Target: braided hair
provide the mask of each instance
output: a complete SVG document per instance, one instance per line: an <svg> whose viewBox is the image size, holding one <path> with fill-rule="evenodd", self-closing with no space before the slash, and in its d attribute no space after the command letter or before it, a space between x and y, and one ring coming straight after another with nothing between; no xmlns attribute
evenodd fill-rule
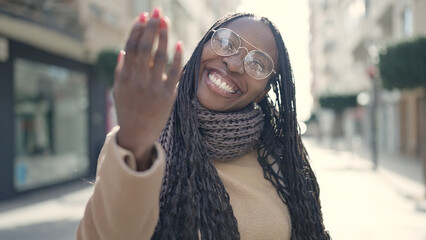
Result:
<svg viewBox="0 0 426 240"><path fill-rule="evenodd" d="M207 157L207 151L202 142L195 108L193 101L197 93L197 83L200 71L200 61L203 47L211 39L212 31L233 20L244 17L256 18L253 14L243 13L234 13L219 19L207 32L198 44L189 60L183 69L183 73L178 86L178 95L170 118L159 140L166 153L166 168L160 198L160 215L153 239L240 239L237 222L230 203L230 198L212 162ZM295 87L288 54L280 33L273 23L266 18L260 18L260 21L269 26L274 36L278 53L278 72L271 78L269 83L275 94L275 100L268 96L258 103L264 114L264 128L260 138L261 143L258 149L258 160L264 171L264 177L274 185L280 198L288 207L291 218L292 228L291 239L331 239L324 227L319 198L319 189L316 178L310 166L307 153L300 138L296 116Z"/></svg>

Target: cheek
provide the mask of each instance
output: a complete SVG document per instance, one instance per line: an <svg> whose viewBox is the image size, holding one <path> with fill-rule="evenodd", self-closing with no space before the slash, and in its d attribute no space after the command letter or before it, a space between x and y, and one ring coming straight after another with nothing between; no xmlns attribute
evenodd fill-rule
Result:
<svg viewBox="0 0 426 240"><path fill-rule="evenodd" d="M267 82L263 83L265 82L259 82L252 85L253 92L252 90L252 95L257 96L262 94L266 91L267 87Z"/></svg>
<svg viewBox="0 0 426 240"><path fill-rule="evenodd" d="M201 62L203 62L209 59L211 59L215 57L216 55L211 48L210 43L211 42L207 42L204 46L202 52L201 58Z"/></svg>
<svg viewBox="0 0 426 240"><path fill-rule="evenodd" d="M249 98L250 102L254 102L252 101L258 102L266 95L268 91L267 84L268 83L260 83L259 85L259 83L254 86L252 86L252 90L250 94L249 93Z"/></svg>

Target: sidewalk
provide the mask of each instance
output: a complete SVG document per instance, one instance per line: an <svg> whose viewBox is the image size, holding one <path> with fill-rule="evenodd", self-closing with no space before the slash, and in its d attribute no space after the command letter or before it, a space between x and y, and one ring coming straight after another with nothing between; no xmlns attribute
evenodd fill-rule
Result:
<svg viewBox="0 0 426 240"><path fill-rule="evenodd" d="M324 219L327 228L330 232L333 239L353 240L357 239L370 240L395 240L399 239L426 240L426 213L418 208L425 190L422 184L420 162L388 156L380 156L379 167L377 171L372 171L372 164L366 152L356 153L348 151L338 151L321 146L313 139L308 138L303 140L310 154L313 167L320 185Z"/></svg>
<svg viewBox="0 0 426 240"><path fill-rule="evenodd" d="M21 196L12 200L0 203L0 239L5 240L71 240L75 239L75 232L79 221L83 215L84 208L92 192L92 187L89 183L75 182L66 185L39 191Z"/></svg>

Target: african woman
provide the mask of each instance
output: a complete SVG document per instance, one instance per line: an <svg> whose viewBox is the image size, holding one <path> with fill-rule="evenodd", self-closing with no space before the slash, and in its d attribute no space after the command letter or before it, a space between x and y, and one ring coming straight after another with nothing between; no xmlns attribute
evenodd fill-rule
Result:
<svg viewBox="0 0 426 240"><path fill-rule="evenodd" d="M166 71L168 22L156 8L150 16L144 12L134 24L125 47L125 53L119 59L115 73L114 96L117 112L118 126L109 133L99 158L95 187L77 232L77 239L330 239L323 223L319 195L319 188L298 131L294 81L287 51L279 31L268 19L241 13L228 15L220 19L208 30L195 49L187 64L181 70L182 44L177 43L172 63ZM276 94L273 98L267 94L270 89ZM153 46L157 37L158 47Z"/></svg>

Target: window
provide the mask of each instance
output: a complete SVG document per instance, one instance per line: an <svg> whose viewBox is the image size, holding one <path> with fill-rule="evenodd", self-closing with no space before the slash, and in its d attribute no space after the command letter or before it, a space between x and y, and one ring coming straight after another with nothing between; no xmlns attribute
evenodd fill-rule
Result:
<svg viewBox="0 0 426 240"><path fill-rule="evenodd" d="M17 58L14 62L14 109L15 115L14 184L18 191L55 183L85 175L89 169L88 150L88 101L87 76L83 73L64 68Z"/></svg>
<svg viewBox="0 0 426 240"><path fill-rule="evenodd" d="M409 37L413 35L413 13L411 8L407 7L406 7L403 12L403 32L404 36L405 36Z"/></svg>

